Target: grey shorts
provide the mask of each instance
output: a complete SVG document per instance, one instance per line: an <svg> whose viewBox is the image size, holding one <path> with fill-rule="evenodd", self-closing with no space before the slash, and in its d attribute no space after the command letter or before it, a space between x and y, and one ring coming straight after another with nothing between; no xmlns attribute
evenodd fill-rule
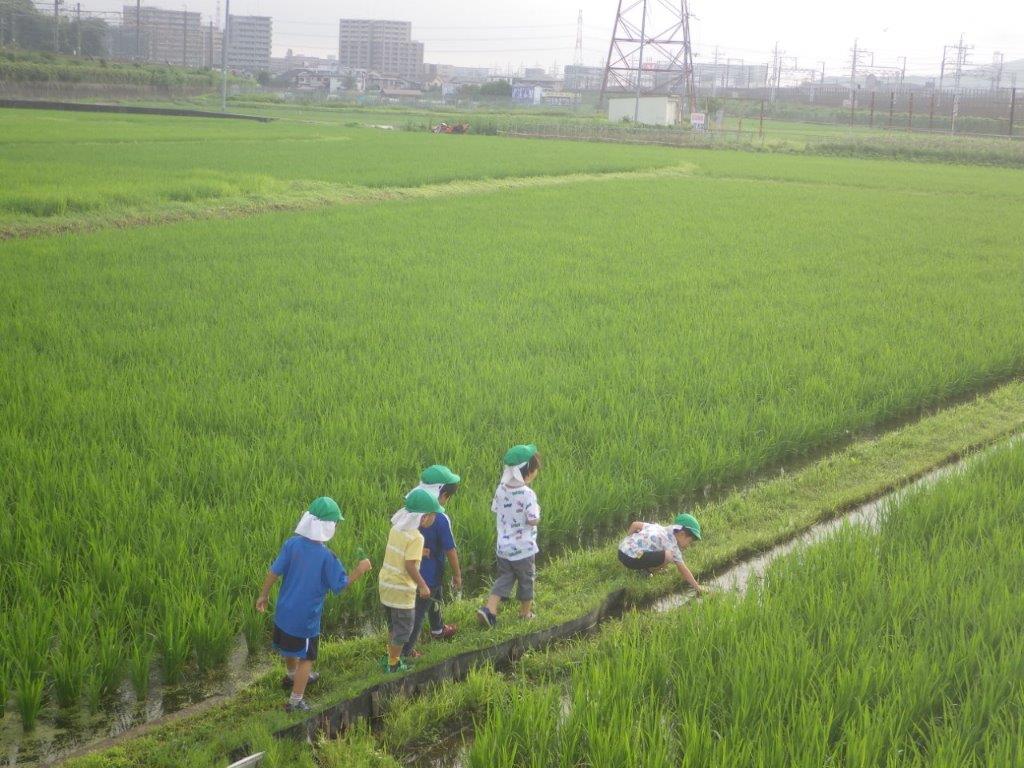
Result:
<svg viewBox="0 0 1024 768"><path fill-rule="evenodd" d="M415 608L406 609L384 606L387 619L389 642L392 645L404 646L411 638L415 617Z"/></svg>
<svg viewBox="0 0 1024 768"><path fill-rule="evenodd" d="M536 570L535 561L535 554L530 557L513 561L497 557L497 577L490 593L506 599L511 597L513 584L517 584L516 598L521 601L534 599L534 586Z"/></svg>

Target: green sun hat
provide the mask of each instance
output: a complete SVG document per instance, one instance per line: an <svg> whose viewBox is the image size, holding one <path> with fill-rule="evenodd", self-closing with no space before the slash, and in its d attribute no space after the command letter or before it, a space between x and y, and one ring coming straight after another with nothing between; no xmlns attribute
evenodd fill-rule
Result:
<svg viewBox="0 0 1024 768"><path fill-rule="evenodd" d="M426 490L418 488L409 493L405 500L405 508L408 512L422 514L430 514L443 512L444 509L433 495Z"/></svg>
<svg viewBox="0 0 1024 768"><path fill-rule="evenodd" d="M504 465L509 466L519 466L527 463L537 454L537 446L533 444L521 444L511 447L505 454L503 458Z"/></svg>
<svg viewBox="0 0 1024 768"><path fill-rule="evenodd" d="M309 513L321 521L334 522L340 522L344 520L341 509L337 502L329 497L323 496L316 499L310 504L308 509Z"/></svg>
<svg viewBox="0 0 1024 768"><path fill-rule="evenodd" d="M435 464L423 470L420 479L423 484L434 485L438 484L443 485L457 484L461 482L461 478L445 465Z"/></svg>
<svg viewBox="0 0 1024 768"><path fill-rule="evenodd" d="M698 541L702 539L701 528L699 523L693 515L683 513L676 516L673 523L675 528L684 530L691 534Z"/></svg>

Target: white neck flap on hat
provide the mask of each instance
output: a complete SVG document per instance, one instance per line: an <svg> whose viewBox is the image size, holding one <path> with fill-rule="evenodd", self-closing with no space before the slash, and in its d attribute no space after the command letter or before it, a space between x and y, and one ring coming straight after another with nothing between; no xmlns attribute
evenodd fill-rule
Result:
<svg viewBox="0 0 1024 768"><path fill-rule="evenodd" d="M505 465L501 479L501 483L510 488L522 487L526 484L521 472L519 465L511 466Z"/></svg>
<svg viewBox="0 0 1024 768"><path fill-rule="evenodd" d="M392 525L403 531L413 530L419 527L422 513L417 513L411 512L403 507L392 516L391 521Z"/></svg>
<svg viewBox="0 0 1024 768"><path fill-rule="evenodd" d="M336 529L336 523L332 521L327 521L321 520L306 510L302 516L295 530L295 533L309 539L319 542L328 542L333 536Z"/></svg>

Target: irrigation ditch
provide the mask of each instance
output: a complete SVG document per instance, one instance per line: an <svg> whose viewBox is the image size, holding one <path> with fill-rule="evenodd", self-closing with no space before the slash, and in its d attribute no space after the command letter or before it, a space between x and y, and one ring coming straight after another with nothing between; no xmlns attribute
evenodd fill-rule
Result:
<svg viewBox="0 0 1024 768"><path fill-rule="evenodd" d="M662 613L687 607L696 599L692 592L675 592L647 602L632 604L627 601L627 589L618 589L609 594L600 606L584 615L543 630L516 637L483 649L461 653L425 669L419 669L399 679L377 684L306 719L275 732L274 738L304 740L313 744L319 737L334 738L362 719L378 725L389 699L395 696L414 696L442 682L463 680L473 668L488 665L501 672L514 671L516 660L529 650L540 649L596 632L606 622L619 618L627 611L651 611ZM865 526L875 529L885 508L909 494L934 485L945 477L958 473L982 456L1021 442L1024 438L1024 431L952 456L930 469L905 479L895 487L851 508L845 509L762 551L749 554L729 564L701 574L701 581L713 592L733 591L742 593L752 586L762 583L771 564L780 558L821 542L847 525ZM417 766L437 768L456 768L462 765L463 743L472 737L472 723L451 723L447 735L436 741L412 763ZM246 756L241 749L235 758L251 760L258 759L257 755Z"/></svg>

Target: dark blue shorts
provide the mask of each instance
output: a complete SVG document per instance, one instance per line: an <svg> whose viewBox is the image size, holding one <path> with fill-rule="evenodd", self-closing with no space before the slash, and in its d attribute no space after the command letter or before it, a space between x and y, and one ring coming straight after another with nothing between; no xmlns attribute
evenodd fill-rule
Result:
<svg viewBox="0 0 1024 768"><path fill-rule="evenodd" d="M296 637L283 631L275 623L273 633L273 646L276 651L283 656L303 660L316 661L318 653L319 635L309 638Z"/></svg>
<svg viewBox="0 0 1024 768"><path fill-rule="evenodd" d="M620 562L629 569L634 570L648 570L660 567L666 562L666 555L665 551L646 552L639 558L634 558L627 555L620 550L618 554Z"/></svg>

